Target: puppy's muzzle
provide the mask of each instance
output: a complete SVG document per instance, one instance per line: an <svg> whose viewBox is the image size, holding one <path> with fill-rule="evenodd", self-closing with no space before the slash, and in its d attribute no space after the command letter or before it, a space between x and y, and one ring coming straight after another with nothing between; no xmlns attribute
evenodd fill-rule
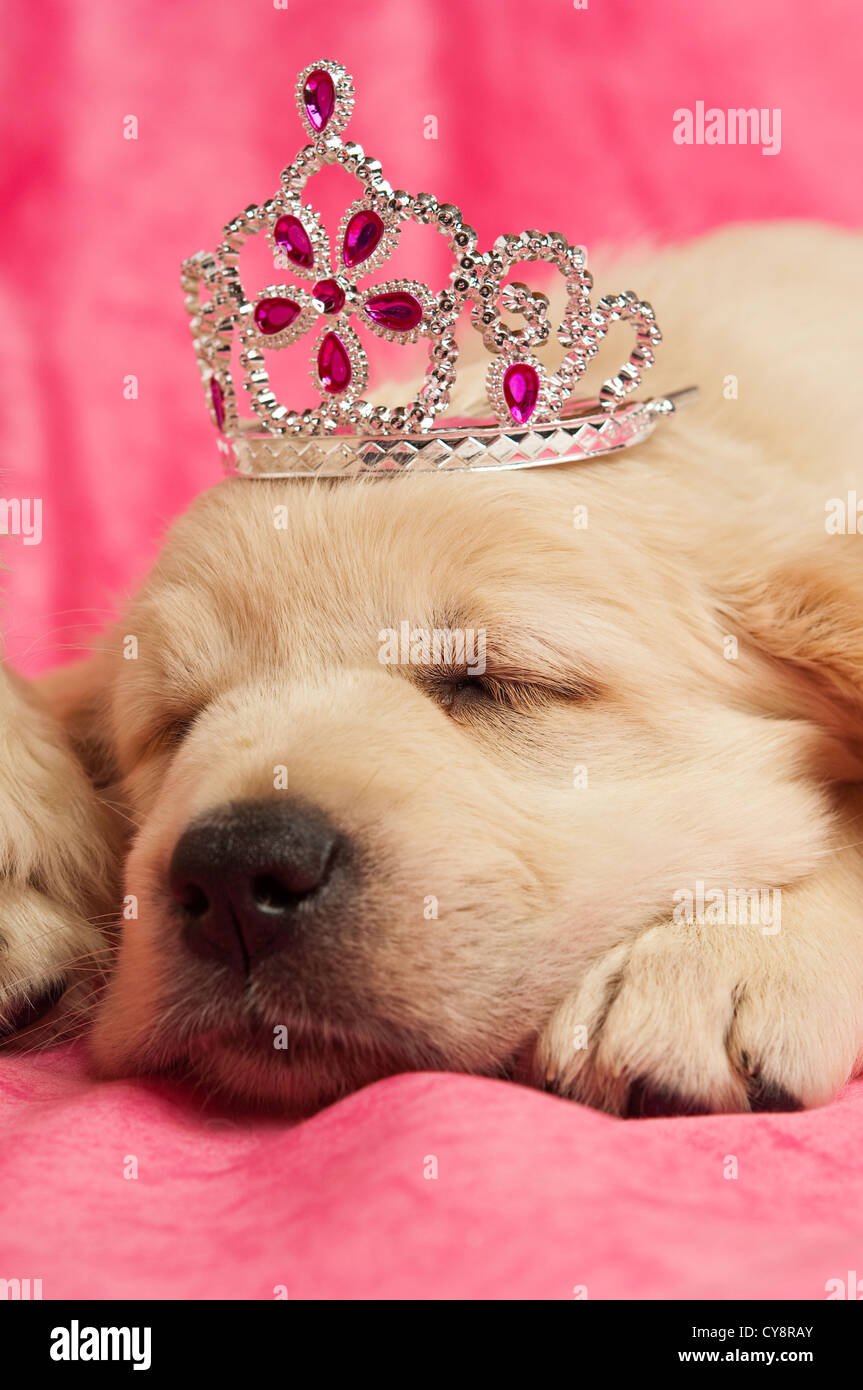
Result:
<svg viewBox="0 0 863 1390"><path fill-rule="evenodd" d="M352 883L348 842L318 809L298 800L271 800L231 802L193 823L178 840L169 867L169 886L188 948L197 955L217 960L246 975L263 958L292 948L299 933L338 914L346 906Z"/></svg>

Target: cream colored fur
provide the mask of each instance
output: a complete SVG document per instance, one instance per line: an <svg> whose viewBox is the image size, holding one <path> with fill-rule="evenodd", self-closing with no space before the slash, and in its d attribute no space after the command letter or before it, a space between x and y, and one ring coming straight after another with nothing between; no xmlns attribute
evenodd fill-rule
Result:
<svg viewBox="0 0 863 1390"><path fill-rule="evenodd" d="M240 1098L306 1111L382 1074L419 1066L515 1076L619 1113L823 1104L840 1089L863 1054L861 710L863 703L863 537L827 535L824 505L859 483L857 306L863 293L863 242L813 225L731 229L597 276L599 290L634 288L654 304L665 339L648 383L653 393L699 383L703 400L630 455L516 474L416 477L348 483L226 481L201 497L175 526L151 576L98 654L42 691L56 713L53 725L11 675L3 695L15 747L1 771L6 957L0 957L1 1002L80 970L83 952L103 944L83 919L111 878L105 857L125 860L125 893L139 915L122 923L119 957L91 1034L94 1063L103 1076L170 1068ZM268 795L283 764L291 792L317 804L362 848L364 867L350 919L295 972L259 971L242 1005L225 992L218 968L185 957L172 917L164 878L174 844L191 818L226 801ZM418 670L380 665L378 633L406 619L416 626L484 627L492 694L453 692ZM781 890L781 929L675 922L676 896L700 882L709 890ZM456 408L482 413L482 364L467 368ZM62 1026L64 1005L26 1035L37 1040ZM288 1026L288 1052L274 1056L273 1027ZM106 802L122 811L106 832L99 817ZM123 657L124 635L137 636L138 659ZM287 503L287 530L273 525Z"/></svg>

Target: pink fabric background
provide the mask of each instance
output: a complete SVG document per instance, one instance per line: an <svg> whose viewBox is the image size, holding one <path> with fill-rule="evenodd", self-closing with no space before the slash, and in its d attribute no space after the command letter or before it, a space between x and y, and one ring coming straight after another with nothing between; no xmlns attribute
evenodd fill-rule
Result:
<svg viewBox="0 0 863 1390"><path fill-rule="evenodd" d="M5 633L10 657L29 672L54 663L84 643L146 568L162 526L219 473L214 434L205 414L177 281L182 257L213 244L226 217L276 189L279 170L301 143L292 92L297 71L319 56L338 57L355 75L359 102L349 133L380 159L390 181L460 204L487 246L498 231L557 227L584 244L688 236L727 220L805 215L860 226L863 12L843 0L825 0L816 8L749 0L592 0L584 12L564 0L373 0L289 0L285 11L266 0L46 0L31 8L6 2L1 56L6 121L1 231L3 495L44 499L42 546L5 544ZM165 1087L90 1084L76 1051L0 1063L0 1277L43 1277L46 1295L269 1297L280 1282L295 1296L571 1297L574 1284L588 1284L592 1297L824 1297L824 1281L863 1264L860 1155L863 1151L863 1084L821 1113L621 1123L525 1090L476 1079L418 1076L384 1082L300 1126L212 1123ZM679 147L671 139L673 110L702 100L713 106L782 108L782 153L767 158L757 148ZM122 1180L123 1155L138 1155L139 1181ZM424 1155L438 1155L440 1179L422 1179ZM740 1179L722 1178L724 1155L739 1156ZM126 115L139 118L138 141L121 138ZM817 269L801 274L801 294L817 293ZM139 399L124 400L123 377L139 377ZM423 138L424 117L438 117L439 139Z"/></svg>
<svg viewBox="0 0 863 1390"><path fill-rule="evenodd" d="M82 1075L74 1049L61 1058L43 1056L0 1071L0 1221L0 1277L42 1277L44 1297L118 1297L272 1299L276 1285L286 1285L289 1298L500 1299L573 1299L576 1286L587 1287L588 1299L751 1298L824 1299L826 1281L863 1268L860 1182L863 1082L827 1110L791 1116L758 1115L624 1122L508 1083L433 1074L392 1078L367 1088L299 1126L204 1118L166 1086L117 1083L94 1088ZM738 1158L738 1179L722 1176L728 1155ZM122 1176L129 1156L138 1158L138 1179ZM429 1155L438 1158L438 1178L423 1177Z"/></svg>

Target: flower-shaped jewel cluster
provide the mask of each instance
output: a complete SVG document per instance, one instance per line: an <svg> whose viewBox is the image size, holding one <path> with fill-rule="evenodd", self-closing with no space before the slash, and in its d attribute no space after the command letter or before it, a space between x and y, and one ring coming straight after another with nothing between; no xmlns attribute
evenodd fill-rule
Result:
<svg viewBox="0 0 863 1390"><path fill-rule="evenodd" d="M241 434L232 370L232 353L237 343L244 385L264 433L321 434L346 429L358 434L425 433L448 405L458 354L453 327L466 304L472 306L472 321L492 355L486 389L499 422L520 426L552 420L561 410L615 317L627 319L637 327L637 344L628 362L603 388L603 403L611 409L637 382L658 335L650 308L628 295L590 305L591 281L582 251L557 234L528 233L499 239L489 253L478 254L474 229L464 223L460 211L426 194L413 195L390 188L377 161L340 137L355 105L352 80L339 63L321 60L300 73L296 90L299 114L311 141L282 173L280 191L264 205L249 207L226 226L223 241L212 256L201 253L185 263L183 283L201 369L214 421L227 436ZM374 406L362 396L368 381L368 361L355 327L360 326L391 342L429 341L429 364L422 387L404 407ZM432 226L444 236L454 259L449 285L437 294L417 280L367 281L392 255L406 221ZM556 336L567 352L555 372L548 371L532 352L550 337L547 298L518 282L504 283L514 264L537 260L557 267L567 283L567 306ZM290 347L307 337L310 342L310 375L321 396L318 407L297 412L279 403L271 387L265 353ZM325 165L338 163L361 183L361 194L348 208L332 242L316 211L302 199L308 179ZM266 236L278 270L285 274L252 296L239 278L239 253L249 236ZM501 315L521 315L525 326L514 330Z"/></svg>

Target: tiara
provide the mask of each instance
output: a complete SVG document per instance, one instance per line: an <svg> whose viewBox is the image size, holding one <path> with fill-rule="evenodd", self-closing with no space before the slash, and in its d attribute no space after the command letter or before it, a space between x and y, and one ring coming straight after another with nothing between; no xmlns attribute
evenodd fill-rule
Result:
<svg viewBox="0 0 863 1390"><path fill-rule="evenodd" d="M248 207L225 226L223 240L213 253L200 252L183 264L182 284L206 397L227 471L249 476L336 476L373 473L521 468L587 459L634 445L695 394L694 388L650 400L626 400L653 362L660 335L651 306L629 291L591 302L592 281L584 250L557 233L531 231L499 237L488 252L478 251L476 233L455 206L390 187L377 160L341 137L355 107L353 79L340 64L326 59L312 64L299 75L295 90L300 119L310 141L281 173L281 188L268 202ZM364 399L369 364L357 328L395 344L428 340L430 354L423 384L408 404L388 407ZM402 226L410 221L439 231L454 260L447 287L437 294L416 280L366 281L394 252ZM456 322L466 308L489 357L485 389L494 417L485 421L444 419L459 360ZM535 261L557 268L566 283L566 306L556 334L565 356L551 372L534 354L551 336L548 297L508 278L514 266ZM303 198L306 183L321 167L338 164L356 178L361 189L341 220L333 245L318 213ZM314 409L294 410L279 402L269 381L268 352L305 348L320 401ZM631 324L635 340L629 359L603 384L597 400L575 400L575 388L615 320ZM251 295L239 276L243 243L255 235L267 238L274 260L274 282ZM239 415L235 374L249 395L252 418ZM516 329L504 317L523 320Z"/></svg>

